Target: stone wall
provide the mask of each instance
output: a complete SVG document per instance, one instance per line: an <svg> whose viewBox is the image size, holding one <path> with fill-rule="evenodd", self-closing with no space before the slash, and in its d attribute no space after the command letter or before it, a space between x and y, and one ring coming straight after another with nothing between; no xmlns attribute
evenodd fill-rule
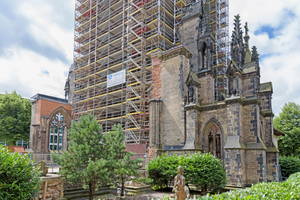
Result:
<svg viewBox="0 0 300 200"><path fill-rule="evenodd" d="M272 99L271 95L272 96L271 92L267 92L269 93L261 93L259 94L259 98L261 102L261 106L260 106L263 112L264 111L271 111L272 109L272 105L271 103Z"/></svg>
<svg viewBox="0 0 300 200"><path fill-rule="evenodd" d="M198 27L200 23L200 18L198 17L193 17L188 19L183 23L183 24L179 26L180 37L180 41L183 46L187 48L193 55L190 61L192 63L189 63L195 67L192 69L194 73L197 73L198 71L198 58L197 41L198 31Z"/></svg>
<svg viewBox="0 0 300 200"><path fill-rule="evenodd" d="M262 166L266 164L266 154L265 150L246 150L246 172L247 180L246 185L251 186L251 184L256 184L257 182L261 182L263 181Z"/></svg>
<svg viewBox="0 0 300 200"><path fill-rule="evenodd" d="M242 111L242 106L238 103L234 103L236 104L231 104L227 105L227 128L228 136L241 136L243 124L242 123L242 116L243 112Z"/></svg>
<svg viewBox="0 0 300 200"><path fill-rule="evenodd" d="M243 106L243 133L242 142L247 143L257 143L258 141L258 134L260 130L259 116L259 109L258 105L252 104L248 105Z"/></svg>
<svg viewBox="0 0 300 200"><path fill-rule="evenodd" d="M256 90L257 88L255 86L255 79L256 79L253 74L252 76L250 76L246 78L242 81L242 93L244 98L253 97L255 97L257 92Z"/></svg>
<svg viewBox="0 0 300 200"><path fill-rule="evenodd" d="M64 193L63 192L63 182L61 178L61 176L53 174L47 174L47 176L45 177L40 177L42 180L41 185L41 189L39 190L38 197L39 200L50 200L57 199L63 197Z"/></svg>
<svg viewBox="0 0 300 200"><path fill-rule="evenodd" d="M185 94L187 90L185 83L188 75L188 69L189 63L188 59L183 55L178 55L180 56L173 57L167 60L162 63L162 70L161 74L162 78L162 98L163 102L162 109L162 122L161 120L162 127L163 141L163 146L176 146L184 144L184 132L185 128L184 117L184 110Z"/></svg>
<svg viewBox="0 0 300 200"><path fill-rule="evenodd" d="M214 82L215 84L214 73L210 71L208 72L200 73L202 74L197 76L199 76L199 80L201 84L200 91L200 103L203 104L213 103L214 101L215 91Z"/></svg>
<svg viewBox="0 0 300 200"><path fill-rule="evenodd" d="M241 149L225 149L225 169L227 176L227 186L243 187L244 186L246 177L245 176L245 151Z"/></svg>

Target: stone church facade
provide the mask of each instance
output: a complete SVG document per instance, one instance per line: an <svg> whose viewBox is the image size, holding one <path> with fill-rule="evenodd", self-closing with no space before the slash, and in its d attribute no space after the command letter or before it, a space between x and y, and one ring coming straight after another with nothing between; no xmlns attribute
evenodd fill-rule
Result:
<svg viewBox="0 0 300 200"><path fill-rule="evenodd" d="M153 155L165 152L173 153L202 152L209 152L221 159L227 175L228 185L242 187L263 181L262 164L278 164L278 153L277 142L273 127L272 96L273 91L271 82L260 83L260 70L258 54L255 45L250 51L248 29L246 24L244 36L242 31L239 16L235 16L234 29L232 34L231 49L231 59L226 71L227 81L227 90L216 99L215 92L215 84L217 76L214 68L215 64L213 58L214 38L208 24L204 19L205 14L200 1L187 5L182 24L178 27L181 40L181 45L162 53L152 55L152 65L153 87L151 91L150 110L150 143L149 152Z"/></svg>

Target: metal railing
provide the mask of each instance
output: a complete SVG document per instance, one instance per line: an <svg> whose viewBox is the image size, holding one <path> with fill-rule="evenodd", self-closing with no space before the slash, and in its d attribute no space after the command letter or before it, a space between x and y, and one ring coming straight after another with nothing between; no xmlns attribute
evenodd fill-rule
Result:
<svg viewBox="0 0 300 200"><path fill-rule="evenodd" d="M262 169L263 179L264 182L274 181L279 182L281 182L287 178L282 176L281 169L280 165L272 164L264 164L266 165L261 165Z"/></svg>

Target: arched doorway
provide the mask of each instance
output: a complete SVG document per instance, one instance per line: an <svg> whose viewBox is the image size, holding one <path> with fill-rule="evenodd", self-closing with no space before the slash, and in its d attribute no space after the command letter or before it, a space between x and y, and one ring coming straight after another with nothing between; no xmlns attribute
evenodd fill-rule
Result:
<svg viewBox="0 0 300 200"><path fill-rule="evenodd" d="M220 159L222 159L222 132L220 126L213 120L211 120L208 124L205 129L205 135L207 143L208 148L207 150L213 155Z"/></svg>

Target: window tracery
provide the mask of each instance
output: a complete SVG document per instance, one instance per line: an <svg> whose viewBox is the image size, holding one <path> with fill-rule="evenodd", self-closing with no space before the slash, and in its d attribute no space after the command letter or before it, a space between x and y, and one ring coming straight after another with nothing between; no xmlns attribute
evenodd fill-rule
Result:
<svg viewBox="0 0 300 200"><path fill-rule="evenodd" d="M59 112L52 117L50 124L50 128L49 145L49 150L62 150L63 136L64 128L66 125L65 120L63 115Z"/></svg>

